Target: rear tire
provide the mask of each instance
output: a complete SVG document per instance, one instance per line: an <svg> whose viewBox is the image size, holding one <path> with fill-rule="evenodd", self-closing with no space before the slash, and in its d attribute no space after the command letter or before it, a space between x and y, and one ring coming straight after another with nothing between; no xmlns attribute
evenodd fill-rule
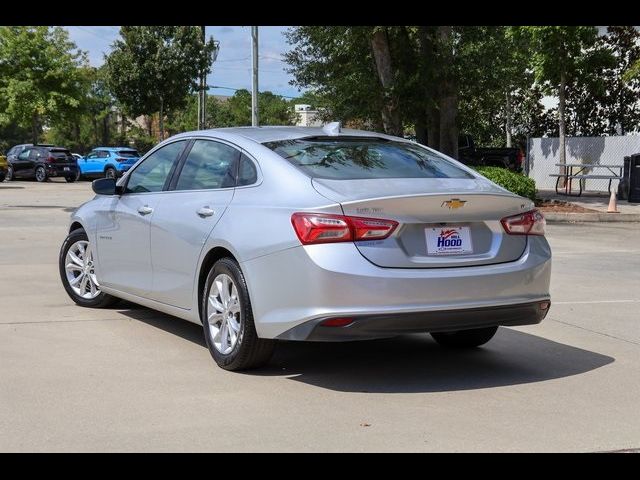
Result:
<svg viewBox="0 0 640 480"><path fill-rule="evenodd" d="M220 368L231 371L245 370L259 367L267 363L271 357L275 347L275 340L259 338L256 331L248 291L244 277L237 263L232 258L222 258L215 263L208 274L202 294L201 317L206 342L211 355Z"/></svg>
<svg viewBox="0 0 640 480"><path fill-rule="evenodd" d="M65 177L66 182L71 183L75 182L77 179L77 177L75 176L69 176Z"/></svg>
<svg viewBox="0 0 640 480"><path fill-rule="evenodd" d="M48 176L46 171L44 167L42 166L38 166L35 171L35 177L38 182L45 182L48 180Z"/></svg>
<svg viewBox="0 0 640 480"><path fill-rule="evenodd" d="M59 260L59 273L65 290L72 300L80 306L98 308L104 308L117 302L119 299L101 291L95 279L95 272L93 268L93 258L91 253L85 258L84 252L90 252L90 244L88 237L83 229L76 229L69 234L63 243L60 251ZM75 254L74 251L77 247L81 246L82 255ZM68 254L71 249L77 260L73 261L73 256ZM81 277L89 276L87 284ZM97 291L95 295L93 293L92 281ZM79 280L72 286L71 282L79 278ZM88 263L90 268L85 268Z"/></svg>
<svg viewBox="0 0 640 480"><path fill-rule="evenodd" d="M430 334L438 344L447 348L474 348L482 345L491 340L497 331L498 327L492 327L464 330L452 332L434 332Z"/></svg>
<svg viewBox="0 0 640 480"><path fill-rule="evenodd" d="M0 183L4 181L6 177L6 174L2 173L4 174L0 174Z"/></svg>
<svg viewBox="0 0 640 480"><path fill-rule="evenodd" d="M113 179L117 178L117 173L115 169L111 167L107 167L105 170L105 178L113 178Z"/></svg>
<svg viewBox="0 0 640 480"><path fill-rule="evenodd" d="M13 168L10 166L9 166L6 174L5 181L9 181L13 180Z"/></svg>

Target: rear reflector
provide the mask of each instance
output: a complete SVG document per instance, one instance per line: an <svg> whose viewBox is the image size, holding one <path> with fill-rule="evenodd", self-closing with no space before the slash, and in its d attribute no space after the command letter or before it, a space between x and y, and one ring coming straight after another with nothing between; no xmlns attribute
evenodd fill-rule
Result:
<svg viewBox="0 0 640 480"><path fill-rule="evenodd" d="M550 306L550 302L541 302L539 305L540 310L548 310Z"/></svg>
<svg viewBox="0 0 640 480"><path fill-rule="evenodd" d="M322 327L323 326L330 327L343 327L351 324L355 320L352 318L331 318L333 319L328 319L321 322Z"/></svg>
<svg viewBox="0 0 640 480"><path fill-rule="evenodd" d="M310 244L342 242L381 239L388 238L398 225L396 221L371 218L356 217L328 214L302 213L294 213L291 218L292 224L297 235L301 242L306 245Z"/></svg>
<svg viewBox="0 0 640 480"><path fill-rule="evenodd" d="M544 235L546 222L542 214L539 210L535 209L528 212L504 218L501 221L503 227L508 234L513 235Z"/></svg>

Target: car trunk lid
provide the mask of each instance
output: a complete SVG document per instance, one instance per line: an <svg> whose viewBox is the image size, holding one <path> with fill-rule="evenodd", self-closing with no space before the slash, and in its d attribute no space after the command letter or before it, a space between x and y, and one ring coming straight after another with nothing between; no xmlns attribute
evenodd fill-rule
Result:
<svg viewBox="0 0 640 480"><path fill-rule="evenodd" d="M526 236L507 235L500 222L502 218L533 209L532 201L514 195L482 178L458 178L333 180L314 178L311 183L320 194L341 204L345 215L395 220L401 224L388 239L355 242L357 248L364 257L378 266L393 268L426 268L455 267L494 264L514 261L522 256L527 242Z"/></svg>

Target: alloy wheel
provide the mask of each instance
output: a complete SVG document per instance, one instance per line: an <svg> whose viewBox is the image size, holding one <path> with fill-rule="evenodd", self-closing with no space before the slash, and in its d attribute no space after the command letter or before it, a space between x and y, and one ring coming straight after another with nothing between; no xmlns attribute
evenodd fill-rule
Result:
<svg viewBox="0 0 640 480"><path fill-rule="evenodd" d="M95 273L92 250L89 242L84 240L79 240L71 245L67 252L65 260L65 268L67 281L75 294L85 299L93 299L100 294L100 288Z"/></svg>
<svg viewBox="0 0 640 480"><path fill-rule="evenodd" d="M233 349L237 343L240 335L242 316L242 310L237 289L231 277L225 274L221 274L216 277L212 283L208 297L207 310L207 316L208 326L214 347L222 354L229 354Z"/></svg>
<svg viewBox="0 0 640 480"><path fill-rule="evenodd" d="M36 180L39 182L43 182L46 178L46 173L43 167L38 167L35 172Z"/></svg>

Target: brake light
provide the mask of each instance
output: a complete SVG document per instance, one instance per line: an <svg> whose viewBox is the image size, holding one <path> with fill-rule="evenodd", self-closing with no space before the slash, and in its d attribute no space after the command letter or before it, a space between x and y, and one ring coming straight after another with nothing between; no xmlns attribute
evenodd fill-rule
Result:
<svg viewBox="0 0 640 480"><path fill-rule="evenodd" d="M371 218L345 216L341 215L307 213L294 213L291 218L292 224L297 235L301 242L306 245L310 244L343 242L365 240L383 239L391 235L398 225L396 221Z"/></svg>
<svg viewBox="0 0 640 480"><path fill-rule="evenodd" d="M501 221L503 227L508 234L513 235L544 235L546 222L542 213L539 210L535 209L528 212L504 218Z"/></svg>
<svg viewBox="0 0 640 480"><path fill-rule="evenodd" d="M524 156L523 152L520 150L518 150L516 157L516 161L519 166L522 164Z"/></svg>
<svg viewBox="0 0 640 480"><path fill-rule="evenodd" d="M51 156L48 156L48 159L47 157L46 162L50 163L54 163L55 161L55 157Z"/></svg>

